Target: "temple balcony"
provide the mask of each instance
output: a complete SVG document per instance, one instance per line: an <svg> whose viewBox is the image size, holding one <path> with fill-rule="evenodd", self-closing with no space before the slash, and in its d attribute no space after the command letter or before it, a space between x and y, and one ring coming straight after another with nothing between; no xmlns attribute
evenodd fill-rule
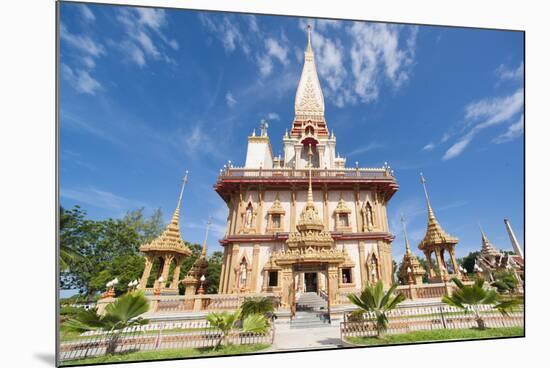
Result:
<svg viewBox="0 0 550 368"><path fill-rule="evenodd" d="M265 188L290 189L294 187L299 190L306 189L308 184L309 169L279 168L270 169L229 167L221 170L214 188L223 199L228 200L229 195L243 185L261 185ZM381 168L356 168L326 169L315 168L311 169L312 175L312 187L317 190L326 187L330 190L348 190L357 188L361 189L376 190L382 193L386 200L390 199L399 187L396 179L389 167Z"/></svg>

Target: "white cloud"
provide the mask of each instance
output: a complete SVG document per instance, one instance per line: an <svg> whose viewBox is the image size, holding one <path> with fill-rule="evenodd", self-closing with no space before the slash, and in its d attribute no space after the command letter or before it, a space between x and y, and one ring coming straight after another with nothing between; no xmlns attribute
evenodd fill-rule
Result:
<svg viewBox="0 0 550 368"><path fill-rule="evenodd" d="M287 64L288 62L287 56L288 52L288 48L280 43L280 42L273 38L267 38L265 41L265 46L267 54L275 58L283 64Z"/></svg>
<svg viewBox="0 0 550 368"><path fill-rule="evenodd" d="M493 143L499 144L508 142L513 140L523 135L524 129L524 115L522 114L519 120L515 123L509 126L507 131L493 139Z"/></svg>
<svg viewBox="0 0 550 368"><path fill-rule="evenodd" d="M75 71L65 64L61 64L61 74L63 78L68 81L71 86L79 92L86 94L95 95L96 91L100 90L102 86L99 82L90 75L88 71L79 69Z"/></svg>
<svg viewBox="0 0 550 368"><path fill-rule="evenodd" d="M524 64L522 61L519 66L517 68L513 69L510 68L502 64L497 68L496 72L501 82L502 81L510 80L515 81L522 81L524 76Z"/></svg>
<svg viewBox="0 0 550 368"><path fill-rule="evenodd" d="M361 147L359 147L353 150L345 155L349 157L365 153L374 150L379 149L385 147L382 144L373 142Z"/></svg>
<svg viewBox="0 0 550 368"><path fill-rule="evenodd" d="M89 7L83 4L79 4L79 8L82 16L85 21L88 22L94 22L95 20L95 16L93 12L91 11Z"/></svg>
<svg viewBox="0 0 550 368"><path fill-rule="evenodd" d="M217 18L215 22L208 14L200 13L199 18L202 24L221 41L226 52L233 52L238 48L247 55L252 51L248 40L240 29L233 16L224 16L221 23Z"/></svg>
<svg viewBox="0 0 550 368"><path fill-rule="evenodd" d="M98 208L125 211L143 207L150 207L142 202L126 198L115 194L111 192L102 190L95 188L76 189L62 188L61 191L61 197L73 200L74 201L92 206Z"/></svg>
<svg viewBox="0 0 550 368"><path fill-rule="evenodd" d="M446 152L443 157L444 161L458 156L464 151L479 132L492 126L501 124L509 121L523 111L523 98L524 89L520 88L510 96L485 99L472 103L468 104L465 109L465 116L466 126L473 126L468 132L457 140Z"/></svg>
<svg viewBox="0 0 550 368"><path fill-rule="evenodd" d="M125 38L118 42L120 48L126 55L129 61L133 62L140 67L144 67L147 63L149 59L175 64L175 61L167 54L167 47L175 50L179 49L179 45L177 41L169 38L163 33L163 29L168 25L166 13L163 9L141 8L121 9L116 18L124 26L125 32Z"/></svg>
<svg viewBox="0 0 550 368"><path fill-rule="evenodd" d="M275 112L271 112L267 114L267 119L270 120L280 120L280 116L276 113Z"/></svg>
<svg viewBox="0 0 550 368"><path fill-rule="evenodd" d="M227 92L225 96L227 105L230 107L232 107L236 105L237 101L233 96L231 92Z"/></svg>
<svg viewBox="0 0 550 368"><path fill-rule="evenodd" d="M90 38L89 36L72 34L63 23L60 24L60 30L61 40L82 53L94 57L99 57L105 54L105 48L99 43Z"/></svg>
<svg viewBox="0 0 550 368"><path fill-rule="evenodd" d="M266 76L270 75L273 69L273 63L270 57L266 54L262 54L262 55L257 56L257 60L260 72L261 75L265 77Z"/></svg>
<svg viewBox="0 0 550 368"><path fill-rule="evenodd" d="M353 77L355 77L354 90L363 102L368 102L376 100L379 94L380 75L383 74L396 89L409 79L410 70L414 60L418 27L406 26L409 31L408 37L404 40L402 39L404 26L385 24L372 24L361 22L355 22L348 30L352 38L351 56ZM400 47L400 42L405 44Z"/></svg>
<svg viewBox="0 0 550 368"><path fill-rule="evenodd" d="M431 151L435 148L435 144L432 142L431 142L427 144L422 148L422 150L427 151Z"/></svg>

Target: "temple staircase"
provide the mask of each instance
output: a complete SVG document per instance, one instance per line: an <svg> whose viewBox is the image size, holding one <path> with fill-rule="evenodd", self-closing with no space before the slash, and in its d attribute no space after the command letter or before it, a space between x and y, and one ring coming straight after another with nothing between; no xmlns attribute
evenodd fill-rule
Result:
<svg viewBox="0 0 550 368"><path fill-rule="evenodd" d="M327 301L315 292L305 292L300 294L296 301L296 310L299 311L327 311Z"/></svg>
<svg viewBox="0 0 550 368"><path fill-rule="evenodd" d="M305 292L299 296L296 302L296 313L290 322L290 328L309 328L329 326L327 314L327 301L314 292Z"/></svg>

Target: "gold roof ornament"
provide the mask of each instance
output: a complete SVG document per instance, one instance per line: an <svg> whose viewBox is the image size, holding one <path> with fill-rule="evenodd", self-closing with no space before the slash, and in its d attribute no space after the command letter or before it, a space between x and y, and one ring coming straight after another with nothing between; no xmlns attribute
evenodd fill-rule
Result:
<svg viewBox="0 0 550 368"><path fill-rule="evenodd" d="M485 257L489 257L502 256L502 253L497 250L489 241L488 239L484 233L482 228L480 224L479 225L479 226L482 238L482 242L481 255Z"/></svg>
<svg viewBox="0 0 550 368"><path fill-rule="evenodd" d="M207 270L208 266L207 255L207 242L209 230L212 223L211 218L209 218L207 224L206 228L204 241L202 247L201 255L196 259L183 281L186 285L190 283L199 283L201 275L206 275Z"/></svg>
<svg viewBox="0 0 550 368"><path fill-rule="evenodd" d="M181 203L185 185L188 179L188 171L186 171L181 189L177 206L173 214L170 222L162 233L156 238L149 243L144 244L140 246L139 250L144 253L151 252L168 252L175 253L187 256L192 254L191 250L186 246L181 236L179 225L179 219Z"/></svg>
<svg viewBox="0 0 550 368"><path fill-rule="evenodd" d="M341 192L340 194L340 198L334 211L336 213L347 213L347 214L351 213L351 210L347 205L343 198L343 194Z"/></svg>
<svg viewBox="0 0 550 368"><path fill-rule="evenodd" d="M291 232L288 237L287 244L290 247L331 247L334 243L333 239L329 232L324 230L324 223L320 218L317 209L314 204L313 197L311 177L311 159L312 153L310 145L309 150L309 182L307 198L307 202L300 215L300 218L296 226L298 232Z"/></svg>
<svg viewBox="0 0 550 368"><path fill-rule="evenodd" d="M268 211L269 214L277 214L284 215L285 213L285 211L281 204L279 197L279 193L277 191L275 198L275 199L272 205Z"/></svg>
<svg viewBox="0 0 550 368"><path fill-rule="evenodd" d="M415 254L411 251L406 231L406 227L404 218L405 217L401 216L401 220L406 250L399 271L399 276L403 279L407 280L410 272L411 277L419 276L423 276L426 272L424 268L423 268Z"/></svg>
<svg viewBox="0 0 550 368"><path fill-rule="evenodd" d="M438 245L454 245L458 243L458 238L450 235L447 232L446 233L438 222L433 211L430 203L426 186L426 181L424 178L422 173L420 173L421 181L423 185L425 195L427 203L428 213L428 221L426 233L423 239L420 243L418 247L421 250L429 249L433 246Z"/></svg>

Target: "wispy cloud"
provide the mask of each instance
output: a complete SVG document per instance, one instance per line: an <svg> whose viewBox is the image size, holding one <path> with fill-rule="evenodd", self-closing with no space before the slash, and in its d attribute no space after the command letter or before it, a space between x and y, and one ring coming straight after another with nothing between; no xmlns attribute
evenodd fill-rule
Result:
<svg viewBox="0 0 550 368"><path fill-rule="evenodd" d="M119 42L117 47L125 53L128 59L140 67L144 67L149 60L163 61L169 63L176 64L175 60L167 54L169 49L177 50L179 47L177 40L167 37L163 31L167 26L168 21L165 10L161 9L143 8L138 7L130 9L121 9L116 18L125 30L125 37Z"/></svg>
<svg viewBox="0 0 550 368"><path fill-rule="evenodd" d="M443 160L448 160L459 156L468 146L477 134L483 130L495 125L506 123L523 111L523 95L524 91L522 87L509 96L484 99L468 104L465 109L465 121L467 127L471 127L469 131L455 142L444 154Z"/></svg>
<svg viewBox="0 0 550 368"><path fill-rule="evenodd" d="M96 124L95 124L67 111L62 109L61 112L61 121L62 127L71 127L82 131L90 134L96 137L110 142L119 145L122 143L110 133L102 129Z"/></svg>
<svg viewBox="0 0 550 368"><path fill-rule="evenodd" d="M77 5L80 11L82 17L84 21L89 22L94 22L95 20L95 16L94 14L89 7L83 4L79 4Z"/></svg>
<svg viewBox="0 0 550 368"><path fill-rule="evenodd" d="M80 69L74 71L70 67L65 64L61 64L61 74L63 79L67 81L78 92L87 94L91 95L95 95L97 91L101 89L102 87L101 83L92 77L88 71Z"/></svg>
<svg viewBox="0 0 550 368"><path fill-rule="evenodd" d="M522 136L524 131L524 115L522 114L519 120L515 123L509 126L506 132L505 132L493 139L492 143L499 144L509 142L513 140Z"/></svg>
<svg viewBox="0 0 550 368"><path fill-rule="evenodd" d="M374 150L383 148L385 146L382 144L373 142L368 144L364 146L359 147L347 153L346 156L350 157L365 153Z"/></svg>
<svg viewBox="0 0 550 368"><path fill-rule="evenodd" d="M280 116L276 113L275 112L271 112L267 114L267 119L270 120L280 120Z"/></svg>
<svg viewBox="0 0 550 368"><path fill-rule="evenodd" d="M229 107L232 107L236 105L237 101L233 96L231 92L228 91L225 96L226 102Z"/></svg>
<svg viewBox="0 0 550 368"><path fill-rule="evenodd" d="M500 65L495 71L499 78L499 81L523 81L524 73L524 64L522 61L517 68L511 68L503 64Z"/></svg>
<svg viewBox="0 0 550 368"><path fill-rule="evenodd" d="M422 148L422 150L427 151L431 151L435 148L435 144L432 142L431 142L427 144Z"/></svg>
<svg viewBox="0 0 550 368"><path fill-rule="evenodd" d="M238 21L235 16L230 15L226 15L219 19L219 15L209 15L204 13L200 13L199 18L201 22L222 44L225 51L230 53L236 50L241 50L245 55L249 55L251 52L251 48L250 41L246 35L247 33L242 31ZM249 20L249 27L258 29L258 25L254 16L243 16L245 19L254 18L253 20Z"/></svg>
<svg viewBox="0 0 550 368"><path fill-rule="evenodd" d="M80 203L103 209L123 211L144 207L150 207L143 202L123 197L114 193L91 187L89 188L78 188L74 189L66 188L61 188L61 197L69 199L74 201Z"/></svg>

